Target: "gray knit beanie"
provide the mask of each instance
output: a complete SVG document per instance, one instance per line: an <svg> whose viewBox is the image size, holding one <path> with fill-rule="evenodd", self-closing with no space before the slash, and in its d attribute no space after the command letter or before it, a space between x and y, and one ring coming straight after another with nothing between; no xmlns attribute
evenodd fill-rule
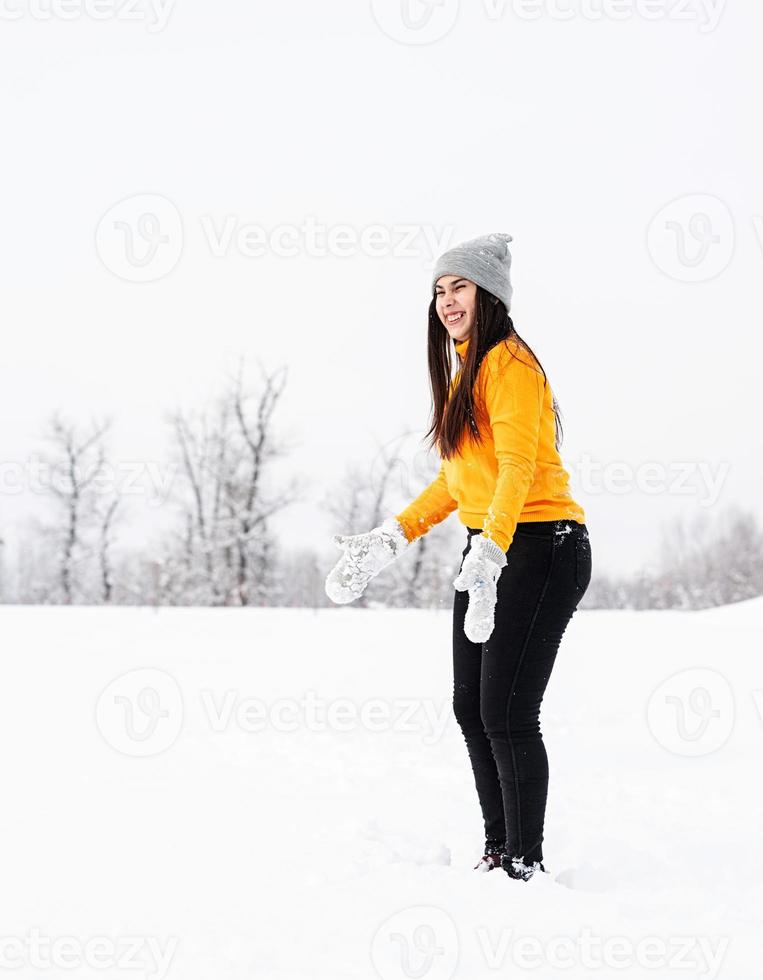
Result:
<svg viewBox="0 0 763 980"><path fill-rule="evenodd" d="M511 257L507 244L513 240L511 235L503 233L492 233L465 242L443 253L436 263L432 280L432 292L438 279L445 275L460 275L474 282L502 301L509 312L513 290L510 279Z"/></svg>

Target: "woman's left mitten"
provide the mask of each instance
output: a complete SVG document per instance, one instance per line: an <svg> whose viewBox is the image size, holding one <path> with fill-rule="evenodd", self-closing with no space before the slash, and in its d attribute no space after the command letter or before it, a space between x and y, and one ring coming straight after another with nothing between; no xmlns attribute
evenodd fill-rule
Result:
<svg viewBox="0 0 763 980"><path fill-rule="evenodd" d="M487 641L494 630L494 617L497 598L497 582L503 568L507 563L506 555L494 541L481 534L472 537L469 550L465 557L459 574L453 582L454 588L459 591L468 591L469 596L463 631L471 642L481 643Z"/></svg>

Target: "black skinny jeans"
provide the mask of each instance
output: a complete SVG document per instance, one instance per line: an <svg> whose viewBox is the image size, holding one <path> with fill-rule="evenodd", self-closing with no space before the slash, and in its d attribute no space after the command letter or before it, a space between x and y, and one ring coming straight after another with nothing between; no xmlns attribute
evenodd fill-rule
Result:
<svg viewBox="0 0 763 980"><path fill-rule="evenodd" d="M563 634L589 584L591 576L591 550L587 526L571 520L519 522L498 581L494 631L485 643L471 642L464 633L464 619L468 602L468 592L455 591L453 614L453 710L465 738L484 822L487 851L505 852L528 863L542 860L543 831L548 787L548 760L539 725L540 707ZM482 529L467 528L467 545L462 554L462 564L472 536Z"/></svg>

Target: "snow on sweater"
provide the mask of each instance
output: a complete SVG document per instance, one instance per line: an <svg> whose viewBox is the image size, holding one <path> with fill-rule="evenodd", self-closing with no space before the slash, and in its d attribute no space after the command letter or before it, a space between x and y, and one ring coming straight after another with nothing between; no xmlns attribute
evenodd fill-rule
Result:
<svg viewBox="0 0 763 980"><path fill-rule="evenodd" d="M449 460L443 458L438 475L426 489L396 517L411 542L422 535L457 509L460 521L468 527L479 528L505 552L509 549L518 521L541 521L567 519L580 523L585 523L585 510L571 497L568 473L555 446L555 427L551 389L530 353L510 339L495 345L484 357L479 368L475 398L481 401L482 411L474 412L478 419L485 414L490 424L481 428L482 444L475 444L465 436L457 455ZM454 347L463 361L469 342L468 338Z"/></svg>

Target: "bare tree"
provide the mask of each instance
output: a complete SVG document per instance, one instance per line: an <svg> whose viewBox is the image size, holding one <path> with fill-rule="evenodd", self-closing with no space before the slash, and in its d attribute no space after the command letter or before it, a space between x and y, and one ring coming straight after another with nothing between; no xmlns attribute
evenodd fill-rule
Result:
<svg viewBox="0 0 763 980"><path fill-rule="evenodd" d="M763 534L753 514L732 506L719 513L713 521L704 512L689 519L678 517L663 527L658 558L631 576L609 575L594 568L592 580L581 604L584 608L647 609L701 609L728 604L763 595Z"/></svg>
<svg viewBox="0 0 763 980"><path fill-rule="evenodd" d="M187 601L214 604L252 605L269 603L278 574L268 522L272 517L300 499L304 488L300 479L283 480L273 489L272 465L287 454L289 446L275 434L275 415L287 381L285 368L269 374L261 368L261 383L253 392L247 389L243 362L212 410L191 417L179 411L171 418L183 476L179 502L182 526L179 563L185 576Z"/></svg>
<svg viewBox="0 0 763 980"><path fill-rule="evenodd" d="M119 505L119 497L115 495L104 507L100 526L99 547L99 561L101 577L101 597L103 602L107 604L112 601L114 589L114 578L112 565L111 548L113 543L112 530L115 515Z"/></svg>
<svg viewBox="0 0 763 980"><path fill-rule="evenodd" d="M246 394L242 362L233 386L231 401L239 439L244 451L232 467L225 483L226 501L235 551L235 590L240 605L249 605L252 598L250 587L254 579L250 571L256 571L261 579L269 573L271 563L267 536L264 532L267 519L300 498L298 484L294 481L272 498L267 498L262 484L266 466L285 454L285 448L278 445L273 436L273 417L286 384L286 370L282 369L271 375L263 373L262 386L256 398ZM254 538L261 530L260 548L253 548Z"/></svg>
<svg viewBox="0 0 763 980"><path fill-rule="evenodd" d="M91 557L93 549L89 539L93 529L98 523L98 503L95 483L103 475L105 464L104 435L110 426L109 422L93 422L86 432L81 432L76 424L64 420L57 414L51 419L48 437L53 446L50 489L59 502L63 520L57 532L59 543L58 577L61 601L70 605L75 599L75 570Z"/></svg>
<svg viewBox="0 0 763 980"><path fill-rule="evenodd" d="M718 514L715 520L711 520L704 514L699 514L690 523L679 520L663 530L661 557L650 584L650 604L662 608L703 608L731 603L763 594L763 535L753 514L732 505Z"/></svg>
<svg viewBox="0 0 763 980"><path fill-rule="evenodd" d="M222 405L222 416L210 433L209 421L204 414L193 421L178 411L171 419L181 460L182 472L185 478L189 499L183 515L184 535L183 556L189 579L194 574L196 557L202 561L207 585L211 592L213 604L219 604L221 584L215 574L212 538L218 514L220 473L213 461L221 446L224 453L226 426L225 404Z"/></svg>

